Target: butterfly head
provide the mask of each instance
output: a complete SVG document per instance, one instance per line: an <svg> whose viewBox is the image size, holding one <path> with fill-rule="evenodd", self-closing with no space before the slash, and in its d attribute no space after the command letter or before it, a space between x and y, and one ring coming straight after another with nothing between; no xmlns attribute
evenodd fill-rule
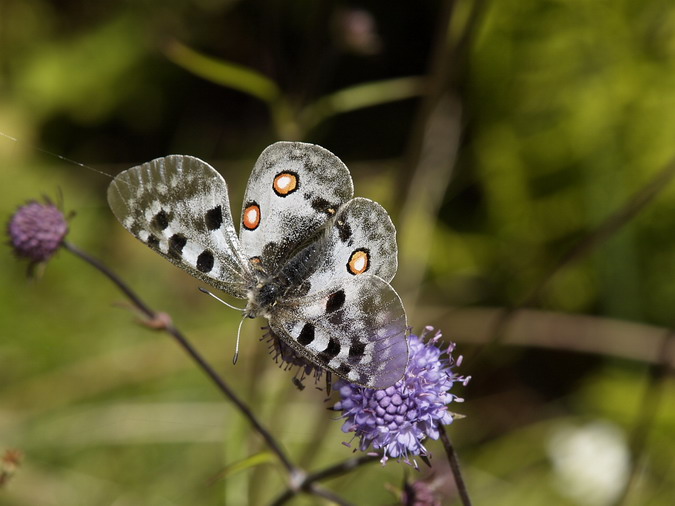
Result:
<svg viewBox="0 0 675 506"><path fill-rule="evenodd" d="M248 300L245 311L245 315L250 318L254 318L258 316L262 316L269 319L271 309L275 306L282 295L282 287L277 283L266 280L257 283L254 287L249 290L247 298Z"/></svg>

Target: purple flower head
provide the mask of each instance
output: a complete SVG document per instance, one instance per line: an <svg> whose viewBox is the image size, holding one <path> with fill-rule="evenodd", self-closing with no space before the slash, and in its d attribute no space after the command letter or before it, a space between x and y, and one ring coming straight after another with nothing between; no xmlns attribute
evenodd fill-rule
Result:
<svg viewBox="0 0 675 506"><path fill-rule="evenodd" d="M32 201L17 209L10 219L8 226L8 233L11 245L18 256L29 259L33 264L45 261L52 257L61 245L68 231L68 224L64 215L60 209L49 201L43 203Z"/></svg>
<svg viewBox="0 0 675 506"><path fill-rule="evenodd" d="M447 405L453 402L460 402L464 400L449 392L456 381L466 385L470 378L456 375L452 370L452 366L461 364L462 356L455 361L451 355L455 344L440 349L441 332L437 331L432 337L425 339L434 328L427 327L421 336L411 335L409 341L410 354L409 361L404 377L394 385L382 390L369 389L340 380L335 385L342 399L334 405L333 410L343 411L341 417L345 420L342 428L343 432L353 432L360 440L358 449L365 451L371 446L377 450L383 450L382 464L392 457L411 464L409 457L414 455L427 456L428 452L423 443L425 438L439 439L438 424L450 424L454 418Z"/></svg>

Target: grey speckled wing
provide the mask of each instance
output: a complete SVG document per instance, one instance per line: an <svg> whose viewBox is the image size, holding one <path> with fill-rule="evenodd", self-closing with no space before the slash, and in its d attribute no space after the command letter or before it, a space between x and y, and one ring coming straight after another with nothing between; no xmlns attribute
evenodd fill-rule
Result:
<svg viewBox="0 0 675 506"><path fill-rule="evenodd" d="M247 258L256 257L260 259L263 270L269 274L275 273L295 251L312 237L336 213L338 208L353 196L353 184L348 169L338 157L322 147L310 144L289 142L277 142L264 150L256 162L248 182L243 204L240 237L243 252Z"/></svg>
<svg viewBox="0 0 675 506"><path fill-rule="evenodd" d="M377 203L369 199L357 197L347 203L339 209L322 238L322 249L325 253L323 261L309 277L306 283L310 294L313 286L319 288L335 284L342 280L346 282L363 273L376 275L388 283L392 280L397 270L397 253L396 230L385 209Z"/></svg>
<svg viewBox="0 0 675 506"><path fill-rule="evenodd" d="M192 275L236 297L245 298L247 289L253 281L248 262L241 254L238 240L231 215L226 182L218 172L206 163L194 157L181 155L172 155L145 163L122 172L113 180L108 189L108 202L114 214L126 229L151 248Z"/></svg>
<svg viewBox="0 0 675 506"><path fill-rule="evenodd" d="M347 380L371 388L385 388L397 382L404 374L408 359L407 326L405 311L398 295L388 283L377 276L366 274L353 277L349 282L326 286L318 293L279 303L270 316L270 328L303 356Z"/></svg>
<svg viewBox="0 0 675 506"><path fill-rule="evenodd" d="M353 187L349 171L337 157L323 148L310 144L279 141L262 152L250 176L244 200L239 236L235 233L225 180L209 165L195 157L176 155L160 158L122 172L109 186L108 199L111 209L125 228L151 248L192 275L234 296L248 299L243 316L268 318L272 331L289 346L317 367L322 367L351 382L374 388L385 388L397 382L404 374L408 359L407 326L405 311L398 295L389 283L397 271L396 231L386 212L379 204L364 198L352 199Z"/></svg>

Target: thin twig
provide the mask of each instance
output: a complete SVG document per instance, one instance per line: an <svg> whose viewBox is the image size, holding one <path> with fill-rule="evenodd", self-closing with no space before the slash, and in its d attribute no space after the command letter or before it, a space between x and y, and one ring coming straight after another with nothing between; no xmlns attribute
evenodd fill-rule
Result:
<svg viewBox="0 0 675 506"><path fill-rule="evenodd" d="M283 504L288 501L301 492L309 492L316 493L316 483L323 480L340 476L348 473L361 466L375 462L381 459L381 455L364 455L359 457L349 459L316 472L307 475L303 481L294 489L290 488L283 492L272 504L277 505Z"/></svg>
<svg viewBox="0 0 675 506"><path fill-rule="evenodd" d="M288 489L275 499L271 504L271 506L280 506L286 503L300 493L307 493L325 498L336 504L347 506L352 506L352 503L345 500L333 492L322 487L315 483L307 484L307 486L300 490L296 490Z"/></svg>
<svg viewBox="0 0 675 506"><path fill-rule="evenodd" d="M333 492L318 485L314 483L309 486L308 490L315 495L331 501L336 504L343 506L352 506L352 503L343 499L339 496Z"/></svg>
<svg viewBox="0 0 675 506"><path fill-rule="evenodd" d="M270 503L270 506L280 506L284 504L290 500L297 495L300 491L295 491L291 489L287 489L280 495Z"/></svg>
<svg viewBox="0 0 675 506"><path fill-rule="evenodd" d="M463 479L457 454L452 444L442 423L437 424L440 434L440 438L443 444L455 481L458 492L463 505L466 506L471 506L471 500L465 483Z"/></svg>
<svg viewBox="0 0 675 506"><path fill-rule="evenodd" d="M537 299L559 271L583 257L612 236L639 213L656 197L667 188L675 175L675 158L665 165L646 185L641 188L620 208L608 217L591 232L574 245L557 263L553 269L540 281L522 301L521 306L529 305Z"/></svg>
<svg viewBox="0 0 675 506"><path fill-rule="evenodd" d="M227 398L232 402L250 422L254 428L263 438L292 476L299 472L282 449L280 445L271 434L261 423L252 411L235 393L192 345L189 341L170 321L162 328L172 336ZM101 272L107 277L128 297L131 302L151 320L157 318L157 313L141 300L117 275L101 262L68 242L64 242L63 247Z"/></svg>
<svg viewBox="0 0 675 506"><path fill-rule="evenodd" d="M104 264L97 259L91 256L78 248L71 243L64 241L62 245L66 249L87 262L101 272L112 281L141 312L150 319L153 319L156 315L154 311L147 305L111 270Z"/></svg>
<svg viewBox="0 0 675 506"><path fill-rule="evenodd" d="M507 326L518 311L535 303L545 289L560 271L582 258L616 233L627 223L634 218L665 189L675 176L675 159L673 159L644 186L637 191L627 202L568 250L548 273L541 279L519 303L503 309L496 321L492 331L492 336L486 347L496 344L502 340ZM475 358L485 347L475 352L472 361L475 365Z"/></svg>
<svg viewBox="0 0 675 506"><path fill-rule="evenodd" d="M363 465L379 461L383 457L380 455L364 455L362 456L348 459L344 461L308 475L305 480L305 483L311 483L340 476L346 474Z"/></svg>

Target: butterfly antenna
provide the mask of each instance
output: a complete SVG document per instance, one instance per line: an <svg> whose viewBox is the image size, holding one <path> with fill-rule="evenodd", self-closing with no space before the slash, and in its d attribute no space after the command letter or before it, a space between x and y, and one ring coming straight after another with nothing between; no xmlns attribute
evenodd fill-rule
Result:
<svg viewBox="0 0 675 506"><path fill-rule="evenodd" d="M56 158L68 163L78 166L107 177L113 179L112 175L108 173L103 171L58 154L36 146L33 146L7 134L3 132L0 132L0 136L10 140L18 144L22 144L34 150Z"/></svg>
<svg viewBox="0 0 675 506"><path fill-rule="evenodd" d="M238 359L239 353L239 351L240 335L243 323L247 316L243 316L241 320L238 329L235 347L235 352L233 358L233 365L236 365Z"/></svg>
<svg viewBox="0 0 675 506"><path fill-rule="evenodd" d="M240 308L232 305L226 302L211 292L202 287L198 287L198 288L201 292L211 296L212 297L221 303L225 305L230 308L240 311L245 311L245 308Z"/></svg>

